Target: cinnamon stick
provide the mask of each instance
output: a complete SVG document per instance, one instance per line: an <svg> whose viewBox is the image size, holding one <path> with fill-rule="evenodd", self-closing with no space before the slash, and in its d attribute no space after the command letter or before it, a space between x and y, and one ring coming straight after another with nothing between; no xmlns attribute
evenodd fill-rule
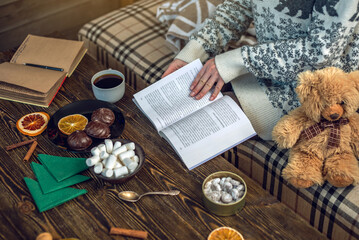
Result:
<svg viewBox="0 0 359 240"><path fill-rule="evenodd" d="M34 141L26 154L23 160L26 161L28 161L33 153L37 145L37 141Z"/></svg>
<svg viewBox="0 0 359 240"><path fill-rule="evenodd" d="M143 239L147 239L148 234L149 233L145 231L135 230L127 229L111 227L110 232L110 234L121 235L130 237Z"/></svg>
<svg viewBox="0 0 359 240"><path fill-rule="evenodd" d="M10 145L6 146L5 148L6 150L10 150L18 147L26 145L33 142L37 140L37 138L35 138L33 139L27 140L20 142Z"/></svg>

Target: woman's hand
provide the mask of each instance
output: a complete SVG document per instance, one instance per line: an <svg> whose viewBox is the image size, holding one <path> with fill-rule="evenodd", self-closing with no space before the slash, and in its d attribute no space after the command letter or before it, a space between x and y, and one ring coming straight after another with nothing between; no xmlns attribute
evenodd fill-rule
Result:
<svg viewBox="0 0 359 240"><path fill-rule="evenodd" d="M173 72L179 69L187 64L187 63L183 61L178 59L174 59L170 64L166 71L164 73L161 78L163 78Z"/></svg>
<svg viewBox="0 0 359 240"><path fill-rule="evenodd" d="M191 92L190 96L194 97L198 100L201 99L215 84L215 88L210 98L210 100L214 100L217 96L224 85L225 84L224 80L220 76L216 66L214 58L209 60L208 60L198 74L193 82L190 87Z"/></svg>

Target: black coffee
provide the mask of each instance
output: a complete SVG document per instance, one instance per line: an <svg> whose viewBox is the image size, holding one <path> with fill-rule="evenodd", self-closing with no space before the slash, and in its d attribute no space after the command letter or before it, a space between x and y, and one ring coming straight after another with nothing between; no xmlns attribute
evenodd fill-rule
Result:
<svg viewBox="0 0 359 240"><path fill-rule="evenodd" d="M94 84L96 87L106 89L115 87L121 84L123 80L120 76L115 75L111 74L106 74L108 75L103 75L95 79Z"/></svg>

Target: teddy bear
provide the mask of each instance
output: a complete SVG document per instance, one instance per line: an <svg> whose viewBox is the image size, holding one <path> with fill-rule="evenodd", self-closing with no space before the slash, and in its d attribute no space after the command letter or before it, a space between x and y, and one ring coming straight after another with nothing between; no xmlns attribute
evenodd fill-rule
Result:
<svg viewBox="0 0 359 240"><path fill-rule="evenodd" d="M345 187L351 185L357 185L359 182L359 166L357 158L359 154L359 115L357 111L359 107L359 71L354 71L347 73L341 69L336 67L327 67L322 69L313 71L305 71L298 74L298 84L295 90L299 100L300 106L294 109L287 114L281 117L273 129L272 136L273 140L277 143L278 147L290 149L289 152L288 165L282 170L282 176L291 184L297 188L307 188L313 185L321 185L326 181L336 187Z"/></svg>

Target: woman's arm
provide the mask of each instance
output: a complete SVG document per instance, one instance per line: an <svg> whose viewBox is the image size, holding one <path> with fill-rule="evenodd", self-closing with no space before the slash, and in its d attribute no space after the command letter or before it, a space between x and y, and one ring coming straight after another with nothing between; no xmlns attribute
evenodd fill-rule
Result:
<svg viewBox="0 0 359 240"><path fill-rule="evenodd" d="M213 17L206 19L203 27L195 34L190 37L190 41L176 57L176 58L186 62L190 62L198 58L199 58L204 62L211 56L215 56L223 51L229 41L234 40L239 40L242 34L247 30L249 25L252 21L251 1L247 0L227 0L218 5Z"/></svg>
<svg viewBox="0 0 359 240"><path fill-rule="evenodd" d="M229 41L234 40L234 41L239 40L242 34L247 30L249 25L252 21L251 1L245 0L228 0L222 4L218 5L213 18L207 19L204 26L198 33L191 36L189 42L181 52L177 55L175 60L170 65L163 76L165 76L172 72L179 67L184 65L184 62L190 62L198 58L199 58L204 62L211 56L215 56L223 51ZM214 91L211 96L210 100L215 99L225 83L224 82L217 70L214 59L212 58L205 63L204 66L194 80L191 86L191 96L196 97L196 99L200 99L215 85Z"/></svg>

